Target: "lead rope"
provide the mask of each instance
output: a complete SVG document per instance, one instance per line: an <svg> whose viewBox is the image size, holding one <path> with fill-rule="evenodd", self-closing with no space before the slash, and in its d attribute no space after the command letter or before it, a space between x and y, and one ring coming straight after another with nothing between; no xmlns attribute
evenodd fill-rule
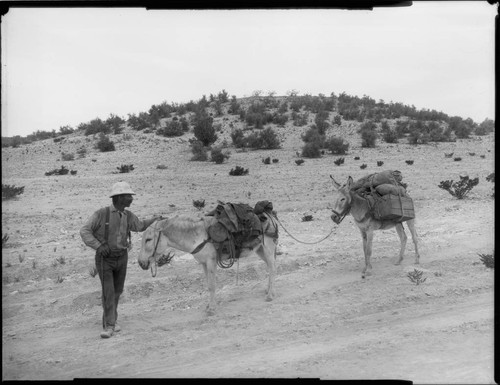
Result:
<svg viewBox="0 0 500 385"><path fill-rule="evenodd" d="M293 236L284 226L281 222L277 216L275 217L277 221L288 235L292 237L295 240L300 243L307 244L317 244L325 240L334 232L335 228L336 227L333 227L329 234L323 238L317 241L313 242L308 242L302 241Z"/></svg>
<svg viewBox="0 0 500 385"><path fill-rule="evenodd" d="M154 250L152 256L153 254L154 260L154 266L155 268L153 273L153 266L151 266L151 271L152 277L156 277L158 264L156 256L155 256L157 248L159 243L160 237L161 235L159 230L158 233L158 238L156 242ZM154 234L156 237L156 230L157 228L156 223L158 222L155 222L154 229Z"/></svg>

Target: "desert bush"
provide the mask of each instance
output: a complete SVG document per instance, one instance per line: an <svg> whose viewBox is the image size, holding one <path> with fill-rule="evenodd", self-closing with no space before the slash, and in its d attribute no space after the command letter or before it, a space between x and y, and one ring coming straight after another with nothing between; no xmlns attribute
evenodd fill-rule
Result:
<svg viewBox="0 0 500 385"><path fill-rule="evenodd" d="M262 161L264 164L269 165L271 162L271 158L269 157L265 158L263 158Z"/></svg>
<svg viewBox="0 0 500 385"><path fill-rule="evenodd" d="M302 157L311 158L320 158L321 156L321 148L319 143L317 142L308 142L303 146L301 155Z"/></svg>
<svg viewBox="0 0 500 385"><path fill-rule="evenodd" d="M360 158L361 157L358 156L354 157L354 160L360 160Z"/></svg>
<svg viewBox="0 0 500 385"><path fill-rule="evenodd" d="M463 159L460 157L456 157L455 156L454 161L460 161Z"/></svg>
<svg viewBox="0 0 500 385"><path fill-rule="evenodd" d="M495 174L494 172L490 174L486 177L486 180L492 183L495 183ZM492 196L493 198L495 197L494 186L493 189Z"/></svg>
<svg viewBox="0 0 500 385"><path fill-rule="evenodd" d="M65 175L69 173L69 168L68 170L65 166L61 166L61 168L59 169L55 169L51 171L46 172L45 174L46 176L57 175Z"/></svg>
<svg viewBox="0 0 500 385"><path fill-rule="evenodd" d="M382 161L377 161L377 166L379 166L379 167L383 165L385 163Z"/></svg>
<svg viewBox="0 0 500 385"><path fill-rule="evenodd" d="M168 166L161 164L159 165L155 168L160 169L164 170L162 169L167 169L168 167Z"/></svg>
<svg viewBox="0 0 500 385"><path fill-rule="evenodd" d="M406 163L409 165L413 165L414 161L415 160L406 160Z"/></svg>
<svg viewBox="0 0 500 385"><path fill-rule="evenodd" d="M208 156L206 148L201 141L197 140L192 140L191 143L191 150L194 156L190 159L193 161L206 161L208 160Z"/></svg>
<svg viewBox="0 0 500 385"><path fill-rule="evenodd" d="M370 128L370 126L364 124L361 129L361 137L362 141L361 146L364 147L368 148L372 148L376 146L377 134L374 128Z"/></svg>
<svg viewBox="0 0 500 385"><path fill-rule="evenodd" d="M281 127L285 126L285 125L288 120L288 116L284 114L276 113L273 116L273 118L272 123L273 123Z"/></svg>
<svg viewBox="0 0 500 385"><path fill-rule="evenodd" d="M77 171L75 170L71 170L70 173L72 175L76 175L77 173Z"/></svg>
<svg viewBox="0 0 500 385"><path fill-rule="evenodd" d="M342 120L340 115L336 115L333 120L333 123L339 126L341 125L342 121Z"/></svg>
<svg viewBox="0 0 500 385"><path fill-rule="evenodd" d="M453 196L459 199L464 199L467 194L476 186L479 184L479 178L470 179L469 176L460 176L460 181L454 182L453 180L449 180L441 181L438 187L447 191Z"/></svg>
<svg viewBox="0 0 500 385"><path fill-rule="evenodd" d="M59 275L58 275L56 279L56 283L62 283L64 281L64 277L63 277Z"/></svg>
<svg viewBox="0 0 500 385"><path fill-rule="evenodd" d="M494 269L494 255L490 254L478 254L482 263L488 268Z"/></svg>
<svg viewBox="0 0 500 385"><path fill-rule="evenodd" d="M85 157L87 153L87 149L83 146L79 148L78 148L76 152L78 154L79 158L83 158Z"/></svg>
<svg viewBox="0 0 500 385"><path fill-rule="evenodd" d="M24 186L18 187L14 185L12 185L2 184L2 200L8 200L13 198L24 193Z"/></svg>
<svg viewBox="0 0 500 385"><path fill-rule="evenodd" d="M260 142L258 147L250 145L251 148L258 149L279 149L281 146L280 141L276 133L272 128L268 127L260 132L259 135Z"/></svg>
<svg viewBox="0 0 500 385"><path fill-rule="evenodd" d="M407 273L407 276L409 280L417 285L418 285L425 282L427 278L425 277L424 279L423 275L423 271L417 270L418 269L414 269L413 271Z"/></svg>
<svg viewBox="0 0 500 385"><path fill-rule="evenodd" d="M445 158L451 158L452 157L454 153L445 153L444 156L445 154Z"/></svg>
<svg viewBox="0 0 500 385"><path fill-rule="evenodd" d="M313 215L304 215L302 218L302 222L312 221L313 219Z"/></svg>
<svg viewBox="0 0 500 385"><path fill-rule="evenodd" d="M383 138L386 143L398 143L398 136L396 132L397 131L391 130L390 129L383 132Z"/></svg>
<svg viewBox="0 0 500 385"><path fill-rule="evenodd" d="M247 175L249 172L249 170L239 166L234 167L236 168L230 170L229 175L234 176L238 176Z"/></svg>
<svg viewBox="0 0 500 385"><path fill-rule="evenodd" d="M196 209L201 210L205 207L205 202L204 198L203 200L199 199L201 200L193 200L193 205Z"/></svg>
<svg viewBox="0 0 500 385"><path fill-rule="evenodd" d="M494 132L495 128L495 121L490 119L485 119L482 123L481 122L477 128L476 127L475 134L478 135L485 135L491 133L489 132Z"/></svg>
<svg viewBox="0 0 500 385"><path fill-rule="evenodd" d="M205 146L209 146L215 142L218 137L213 126L213 118L204 114L198 114L195 118L194 133L195 137Z"/></svg>
<svg viewBox="0 0 500 385"><path fill-rule="evenodd" d="M279 159L275 158L273 158L272 161L272 163L278 163L279 161Z"/></svg>
<svg viewBox="0 0 500 385"><path fill-rule="evenodd" d="M87 123L81 123L78 127L78 129L84 131L84 135L87 136L97 134L108 134L111 132L111 128L103 121L99 118L97 118Z"/></svg>
<svg viewBox="0 0 500 385"><path fill-rule="evenodd" d="M157 134L162 136L169 137L175 137L182 136L185 132L180 122L178 121L173 120L169 122L168 122L166 126L158 129L156 131Z"/></svg>
<svg viewBox="0 0 500 385"><path fill-rule="evenodd" d="M325 143L325 135L323 135L319 132L317 128L311 127L305 133L301 135L301 139L306 143L317 143L320 148L324 147Z"/></svg>
<svg viewBox="0 0 500 385"><path fill-rule="evenodd" d="M360 165L361 170L362 169L365 169L367 166L367 164L364 164Z"/></svg>
<svg viewBox="0 0 500 385"><path fill-rule="evenodd" d="M137 131L145 129L151 126L152 124L151 125L149 114L145 112L141 112L137 117L135 114L129 114L128 118L127 123L132 129Z"/></svg>
<svg viewBox="0 0 500 385"><path fill-rule="evenodd" d="M324 142L324 144L325 148L329 150L332 154L343 155L347 152L349 147L349 143L344 140L343 138L339 137L332 137L328 139Z"/></svg>
<svg viewBox="0 0 500 385"><path fill-rule="evenodd" d="M110 115L106 120L104 123L110 130L112 132L115 134L119 134L121 133L123 129L122 125L125 124L125 120L117 115L111 114Z"/></svg>
<svg viewBox="0 0 500 385"><path fill-rule="evenodd" d="M134 170L134 168L133 164L125 165L127 164L123 164L118 167L117 166L118 173L129 173L129 172Z"/></svg>
<svg viewBox="0 0 500 385"><path fill-rule="evenodd" d="M62 265L66 263L66 260L64 256L58 256L60 257L56 258L56 261L60 264Z"/></svg>
<svg viewBox="0 0 500 385"><path fill-rule="evenodd" d="M62 142L65 138L64 136L60 136L62 137L57 137L53 139L54 143Z"/></svg>
<svg viewBox="0 0 500 385"><path fill-rule="evenodd" d="M476 154L473 152L469 152L470 157L471 156L475 156Z"/></svg>
<svg viewBox="0 0 500 385"><path fill-rule="evenodd" d="M96 145L97 148L102 152L106 152L115 151L115 146L114 142L110 140L108 136L102 133L101 133L99 137L99 139Z"/></svg>
<svg viewBox="0 0 500 385"><path fill-rule="evenodd" d="M62 160L65 161L73 161L75 157L76 156L72 153L68 153L62 152Z"/></svg>
<svg viewBox="0 0 500 385"><path fill-rule="evenodd" d="M4 234L2 237L2 248L5 247L9 238L9 235L8 234Z"/></svg>
<svg viewBox="0 0 500 385"><path fill-rule="evenodd" d="M246 147L246 143L247 143L243 130L239 129L236 129L232 131L230 135L234 146L238 148Z"/></svg>
<svg viewBox="0 0 500 385"><path fill-rule="evenodd" d="M334 162L337 166L341 166L339 165L344 164L345 158L341 157L343 158L339 158L334 161Z"/></svg>
<svg viewBox="0 0 500 385"><path fill-rule="evenodd" d="M293 111L292 114L293 125L296 126L300 127L306 125L308 122L309 113L308 112L300 113Z"/></svg>
<svg viewBox="0 0 500 385"><path fill-rule="evenodd" d="M211 150L211 161L216 163L217 164L221 164L223 163L225 159L229 159L230 155L229 153L224 153L222 152L222 148L218 147L216 147Z"/></svg>

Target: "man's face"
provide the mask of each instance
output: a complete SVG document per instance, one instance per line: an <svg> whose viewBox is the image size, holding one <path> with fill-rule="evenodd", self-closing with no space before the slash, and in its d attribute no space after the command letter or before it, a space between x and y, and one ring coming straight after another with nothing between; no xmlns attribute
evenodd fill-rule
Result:
<svg viewBox="0 0 500 385"><path fill-rule="evenodd" d="M124 207L130 207L130 206L133 201L133 196L130 194L121 194L123 195L119 195L119 203Z"/></svg>

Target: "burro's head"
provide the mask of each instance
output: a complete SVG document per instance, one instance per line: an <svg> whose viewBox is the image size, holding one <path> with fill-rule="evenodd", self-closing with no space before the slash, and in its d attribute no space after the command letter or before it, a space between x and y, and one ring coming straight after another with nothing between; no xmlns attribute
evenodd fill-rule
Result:
<svg viewBox="0 0 500 385"><path fill-rule="evenodd" d="M143 233L141 245L141 249L138 256L138 263L142 269L147 270L155 259L158 259L162 254L162 252L166 247L162 238L161 233L161 221L156 221L146 229Z"/></svg>
<svg viewBox="0 0 500 385"><path fill-rule="evenodd" d="M339 224L347 214L351 207L351 201L352 199L349 191L352 184L353 180L351 176L349 176L346 183L342 185L336 181L332 175L330 175L333 184L332 207L332 213L331 218L335 223Z"/></svg>

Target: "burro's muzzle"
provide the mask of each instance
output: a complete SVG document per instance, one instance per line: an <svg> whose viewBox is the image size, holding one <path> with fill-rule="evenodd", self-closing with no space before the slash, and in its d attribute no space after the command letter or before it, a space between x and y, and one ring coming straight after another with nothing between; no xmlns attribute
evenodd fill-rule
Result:
<svg viewBox="0 0 500 385"><path fill-rule="evenodd" d="M331 217L332 221L338 225L339 224L340 224L348 213L349 212L349 208L347 206L346 208L342 213L338 213L338 212L332 209L332 213Z"/></svg>

